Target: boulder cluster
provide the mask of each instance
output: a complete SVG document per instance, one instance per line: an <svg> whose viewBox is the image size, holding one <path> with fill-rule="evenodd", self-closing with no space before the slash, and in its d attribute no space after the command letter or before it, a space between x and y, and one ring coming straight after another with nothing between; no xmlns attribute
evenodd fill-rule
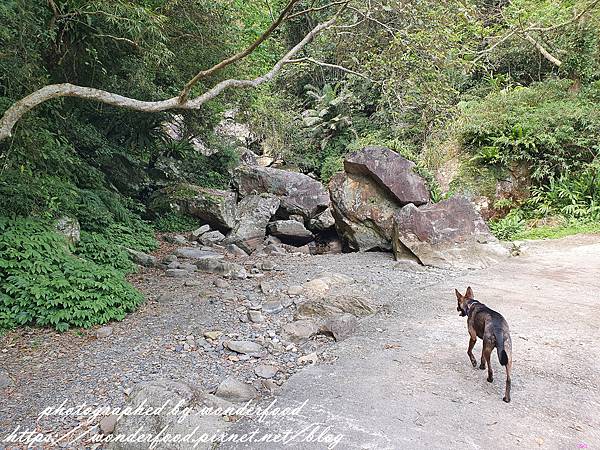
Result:
<svg viewBox="0 0 600 450"><path fill-rule="evenodd" d="M151 207L180 211L198 218L214 231L199 229L197 238L200 244L225 246L240 255L284 253L288 251L314 254L347 251L393 251L397 259L410 257L425 265L440 267L481 267L506 252L492 235L484 221L469 200L463 197L454 197L432 204L426 180L417 172L415 164L388 148L372 146L350 154L344 159L344 171L334 176L327 187L305 174L257 165L254 161L245 162L235 170L235 190L229 191L204 188L188 184L179 184L158 191L152 198Z"/></svg>

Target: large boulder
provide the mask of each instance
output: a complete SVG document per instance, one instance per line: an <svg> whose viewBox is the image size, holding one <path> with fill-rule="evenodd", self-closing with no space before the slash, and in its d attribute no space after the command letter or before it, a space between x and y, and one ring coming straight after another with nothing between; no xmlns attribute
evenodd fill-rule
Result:
<svg viewBox="0 0 600 450"><path fill-rule="evenodd" d="M271 193L281 200L281 210L284 215L298 214L309 220L315 217L329 206L329 196L324 186L319 182L303 174L268 167L242 165L236 169L236 180L241 197L253 194Z"/></svg>
<svg viewBox="0 0 600 450"><path fill-rule="evenodd" d="M249 254L253 252L263 241L266 235L266 228L268 223L279 207L280 201L277 197L266 194L261 195L250 195L242 199L237 207L238 211L238 216L236 224L231 232L226 239L226 243L234 244Z"/></svg>
<svg viewBox="0 0 600 450"><path fill-rule="evenodd" d="M181 440L169 439L154 443L156 449L182 450L192 448L199 437L205 433L209 435L226 431L230 424L218 415L204 413L206 407L215 407L214 402L209 394L204 393L195 387L185 383L168 380L158 380L140 384L128 399L126 406L132 410L151 411L153 414L126 414L117 420L113 435L114 440L107 447L112 450L147 450L150 446L150 441L135 440L136 435L152 436L165 435L165 429L171 436L180 435L187 438ZM194 448L207 450L213 448L213 444L209 442L201 442Z"/></svg>
<svg viewBox="0 0 600 450"><path fill-rule="evenodd" d="M430 198L428 188L424 179L414 171L416 167L414 163L404 158L395 152L385 147L375 146L370 146L347 155L344 161L344 168L347 173L369 177L388 192L397 203L402 206L411 203L418 205L426 204Z"/></svg>
<svg viewBox="0 0 600 450"><path fill-rule="evenodd" d="M382 250L392 250L393 217L395 213L399 211L399 207L389 193L366 176L353 174L339 173L332 178L329 185L332 204L332 211L338 233L346 243L350 249L358 251L365 251L377 249Z"/></svg>
<svg viewBox="0 0 600 450"><path fill-rule="evenodd" d="M500 257L508 256L508 252L490 232L484 220L467 198L460 196L456 196L438 203L420 207L410 204L402 208L394 217L394 251L397 258L403 258L408 251L418 258L421 263L425 265L446 268L454 267L465 268L483 268Z"/></svg>
<svg viewBox="0 0 600 450"><path fill-rule="evenodd" d="M234 228L236 221L236 211L237 195L233 192L200 187L195 185L184 183L180 183L160 190L152 195L149 204L150 210L156 214L172 211L182 212L197 218L215 228L222 230L228 230Z"/></svg>
<svg viewBox="0 0 600 450"><path fill-rule="evenodd" d="M314 239L313 234L305 228L303 224L294 220L278 220L268 224L268 230L270 234L277 237L283 242L294 245L302 245L306 244Z"/></svg>

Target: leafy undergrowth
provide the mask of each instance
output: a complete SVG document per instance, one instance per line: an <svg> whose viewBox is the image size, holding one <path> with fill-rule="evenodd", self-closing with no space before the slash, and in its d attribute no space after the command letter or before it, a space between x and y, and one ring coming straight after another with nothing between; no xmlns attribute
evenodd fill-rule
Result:
<svg viewBox="0 0 600 450"><path fill-rule="evenodd" d="M133 311L143 300L143 296L125 280L125 274L133 269L120 247L110 243L100 235L91 233L83 236L81 246L72 250L63 236L56 233L48 222L26 218L9 219L0 217L0 329L7 329L22 325L50 326L62 332L74 326L86 328L114 320L122 320L128 312Z"/></svg>
<svg viewBox="0 0 600 450"><path fill-rule="evenodd" d="M534 219L526 220L520 217L517 210L512 212L504 218L490 222L490 228L492 232L497 238L508 241L523 240L548 239L557 239L572 235L584 233L600 233L600 221L589 219L568 219L560 216L544 219Z"/></svg>

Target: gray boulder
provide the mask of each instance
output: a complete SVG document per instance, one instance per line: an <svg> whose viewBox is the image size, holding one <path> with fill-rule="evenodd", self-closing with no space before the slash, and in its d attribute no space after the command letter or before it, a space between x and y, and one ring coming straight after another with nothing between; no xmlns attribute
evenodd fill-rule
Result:
<svg viewBox="0 0 600 450"><path fill-rule="evenodd" d="M226 237L219 231L215 230L216 231L211 231L207 232L200 236L198 240L201 244L209 246L212 245L221 243Z"/></svg>
<svg viewBox="0 0 600 450"><path fill-rule="evenodd" d="M329 196L324 186L319 182L303 174L272 168L257 166L241 166L236 169L236 181L241 196L265 193L273 194L281 200L280 207L284 214L290 215L299 214L307 220L315 217L329 206Z"/></svg>
<svg viewBox="0 0 600 450"><path fill-rule="evenodd" d="M332 178L329 185L332 204L332 211L338 233L347 244L350 249L358 251L381 250L391 250L394 219L394 215L400 208L390 194L368 177L361 175L339 173Z"/></svg>
<svg viewBox="0 0 600 450"><path fill-rule="evenodd" d="M248 384L242 382L232 377L228 377L220 383L215 393L216 396L225 400L236 403L243 403L255 399L258 395L258 393L254 387Z"/></svg>
<svg viewBox="0 0 600 450"><path fill-rule="evenodd" d="M156 257L147 254L142 252L127 248L125 249L134 263L147 267L152 267L156 266L157 262Z"/></svg>
<svg viewBox="0 0 600 450"><path fill-rule="evenodd" d="M194 247L184 247L176 249L175 253L176 257L186 258L195 260L214 259L222 259L223 255L219 253Z"/></svg>
<svg viewBox="0 0 600 450"><path fill-rule="evenodd" d="M347 155L344 161L344 168L347 173L370 177L390 194L398 204L402 206L411 203L417 205L422 205L428 202L430 198L429 192L425 180L413 170L417 167L414 163L404 158L397 153L385 147L375 146L370 146Z"/></svg>
<svg viewBox="0 0 600 450"><path fill-rule="evenodd" d="M153 213L158 214L173 211L181 212L197 218L215 228L223 230L229 230L235 225L237 196L234 192L205 188L185 183L180 183L160 190L154 193L149 200L149 208Z"/></svg>
<svg viewBox="0 0 600 450"><path fill-rule="evenodd" d="M220 417L215 415L202 413L203 406L214 407L214 402L209 395L188 384L169 380L157 380L139 385L128 399L127 406L134 410L139 407L145 410L153 409L154 415L125 415L115 423L113 435L133 436L141 434L157 436L165 427L170 435L188 436L195 429L194 435L196 439L204 433L211 435L220 432L224 432L230 425ZM146 450L149 446L148 442L132 440L131 442L113 442L107 447L112 450ZM164 450L186 450L193 447L195 440L185 441L160 443L154 448ZM213 447L212 443L201 443L196 449L207 450Z"/></svg>
<svg viewBox="0 0 600 450"><path fill-rule="evenodd" d="M77 244L80 240L80 225L77 219L65 216L57 220L56 225L56 229L60 234L64 235L68 242L72 244Z"/></svg>
<svg viewBox="0 0 600 450"><path fill-rule="evenodd" d="M394 216L394 252L397 259L402 259L408 252L414 255L424 265L446 268L454 267L461 268L483 268L503 257L508 256L508 252L490 232L484 220L467 198L460 196L456 196L438 203L420 207L409 205L405 206Z"/></svg>
<svg viewBox="0 0 600 450"><path fill-rule="evenodd" d="M244 267L238 264L213 258L196 260L194 263L199 270L204 272L215 273L225 277L230 277L234 279L243 279L247 278L247 273Z"/></svg>
<svg viewBox="0 0 600 450"><path fill-rule="evenodd" d="M278 220L268 224L268 232L278 238L283 242L291 244L303 245L313 240L314 238L313 234L305 228L303 224L295 220Z"/></svg>
<svg viewBox="0 0 600 450"><path fill-rule="evenodd" d="M227 238L226 242L236 245L249 254L253 252L265 238L267 225L271 218L275 213L279 207L280 201L276 196L264 195L250 195L242 199L237 207L238 211L238 219L233 229Z"/></svg>

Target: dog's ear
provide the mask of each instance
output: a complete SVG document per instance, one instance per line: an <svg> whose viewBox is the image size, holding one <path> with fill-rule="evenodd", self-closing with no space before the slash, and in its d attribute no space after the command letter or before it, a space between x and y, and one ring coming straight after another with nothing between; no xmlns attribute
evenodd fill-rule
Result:
<svg viewBox="0 0 600 450"><path fill-rule="evenodd" d="M462 300L462 296L463 297L457 289L455 289L455 293L457 297L458 300Z"/></svg>
<svg viewBox="0 0 600 450"><path fill-rule="evenodd" d="M473 299L474 297L473 292L471 287L469 286L467 289L465 296L466 298Z"/></svg>

